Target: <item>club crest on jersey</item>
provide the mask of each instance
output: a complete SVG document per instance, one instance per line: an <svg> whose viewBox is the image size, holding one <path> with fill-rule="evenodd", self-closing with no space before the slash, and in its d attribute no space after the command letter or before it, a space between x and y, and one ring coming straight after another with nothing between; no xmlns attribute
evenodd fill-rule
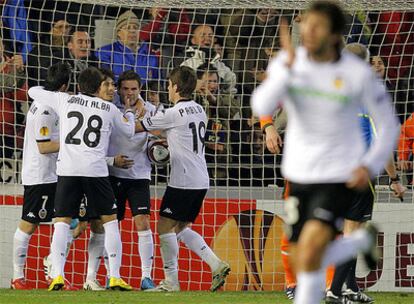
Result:
<svg viewBox="0 0 414 304"><path fill-rule="evenodd" d="M336 77L334 81L334 85L336 89L341 89L343 87L344 83L343 79L339 77Z"/></svg>
<svg viewBox="0 0 414 304"><path fill-rule="evenodd" d="M49 135L49 131L48 127L44 126L45 127L41 127L39 132L41 136L47 136Z"/></svg>
<svg viewBox="0 0 414 304"><path fill-rule="evenodd" d="M42 220L46 218L47 214L47 210L45 208L41 208L43 209L40 209L38 214L40 219L42 219Z"/></svg>
<svg viewBox="0 0 414 304"><path fill-rule="evenodd" d="M83 202L80 206L79 211L79 217L85 217L86 213L86 208L84 203Z"/></svg>

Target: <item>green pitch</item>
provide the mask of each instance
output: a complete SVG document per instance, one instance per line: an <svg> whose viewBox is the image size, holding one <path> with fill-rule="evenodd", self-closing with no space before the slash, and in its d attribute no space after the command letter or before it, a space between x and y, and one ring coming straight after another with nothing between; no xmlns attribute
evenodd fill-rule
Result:
<svg viewBox="0 0 414 304"><path fill-rule="evenodd" d="M144 304L148 303L173 304L182 304L205 303L220 304L224 303L235 304L253 303L256 304L263 303L282 304L293 303L286 299L284 293L268 292L219 292L215 293L205 292L156 293L136 292L86 292L82 291L62 292L48 292L44 290L22 291L16 291L8 289L0 289L0 304L46 304L50 303L55 304L118 304L131 304L135 303ZM414 294L400 293L370 293L375 299L377 304L414 304Z"/></svg>

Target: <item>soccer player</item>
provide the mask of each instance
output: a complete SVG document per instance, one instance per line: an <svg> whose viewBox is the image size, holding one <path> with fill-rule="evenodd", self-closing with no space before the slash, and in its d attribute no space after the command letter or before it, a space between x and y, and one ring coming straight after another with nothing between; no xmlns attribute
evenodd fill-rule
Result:
<svg viewBox="0 0 414 304"><path fill-rule="evenodd" d="M55 203L55 213L56 219L51 247L53 268L53 280L48 290L59 290L64 287L63 268L65 261L66 235L69 228L70 219L78 213L80 198L85 194L88 199L88 204L97 214L101 218L105 232L105 248L108 254L110 269L110 289L132 290L131 286L122 280L119 273L122 255L122 246L117 218L117 204L108 177L108 169L105 157L108 147L110 134L114 128L131 139L135 132L134 114L127 103L127 110L124 115L112 104L97 97L98 90L104 78L101 72L97 68L89 67L79 75L79 88L82 93L72 96L65 93L49 92L40 87L32 87L29 91L29 95L43 104L49 105L60 116L60 147L57 165L58 180Z"/></svg>
<svg viewBox="0 0 414 304"><path fill-rule="evenodd" d="M52 220L55 194L57 180L56 167L57 153L59 150L58 116L50 107L39 103L35 100L28 111L25 130L23 151L22 182L24 186L24 192L22 214L21 220L17 229L14 235L13 248L13 266L14 272L11 284L11 288L16 289L29 289L24 278L24 267L26 262L28 246L32 235L37 228L40 222L48 222ZM69 65L59 64L50 68L46 77L45 90L66 92L71 73Z"/></svg>
<svg viewBox="0 0 414 304"><path fill-rule="evenodd" d="M142 276L141 277L141 290L145 290L155 288L151 275L152 269L154 250L154 244L153 237L150 225L150 208L151 210L150 198L151 164L147 155L147 149L149 132L136 133L133 138L129 138L115 131L111 135L108 155L123 155L133 162L133 166L128 169L117 168L113 166L109 167L110 180L117 200L118 212L118 221L124 220L126 202L128 199L129 204L138 234L138 251L141 261ZM140 77L132 70L123 72L119 77L117 84L119 101L116 103L121 112L125 112L125 100L129 100L131 106L135 106L142 111L136 114L139 118L142 115L149 117L156 112L156 107L149 102L144 102L140 95L141 85L142 85Z"/></svg>
<svg viewBox="0 0 414 304"><path fill-rule="evenodd" d="M373 303L374 301L371 297L360 291L356 281L356 274L355 274L357 259L355 258L339 266L335 269L335 274L330 289L327 293L325 299L325 303L342 303L343 298L359 303ZM371 220L375 195L374 185L370 182L369 188L358 194L352 202L349 211L345 214L345 218L343 232L345 237L354 231L364 226L367 221ZM402 199L405 192L406 188L401 185L395 166L394 160L392 155L385 168L391 180L390 188L398 198ZM369 115L363 109L359 114L364 139L368 148L372 141L376 130L375 124ZM354 54L363 60L369 63L369 51L364 45L357 43L353 43L345 46L345 50ZM342 294L342 287L346 280L347 289Z"/></svg>
<svg viewBox="0 0 414 304"><path fill-rule="evenodd" d="M280 28L282 51L268 66L266 80L257 88L252 97L253 114L260 116L264 127L266 120L282 102L287 112L288 120L282 169L283 174L290 182L290 196L286 202L287 222L290 226L290 241L298 243L293 247L298 283L294 302L304 304L319 304L323 296L324 269L327 265L343 263L352 258L359 252L363 252L370 267L374 267L376 262L376 229L371 226L366 229L356 231L347 237L332 241L340 223L356 194L355 189L365 189L370 179L376 175L386 163L393 149L398 133L398 125L393 115L389 96L378 82L368 65L361 60L346 53L341 54L342 33L345 23L344 13L336 3L327 1L317 1L312 3L301 24L301 33L303 46L296 49L292 47L286 21L283 21ZM358 117L359 108L365 108L377 123L377 136L367 151L364 143Z"/></svg>
<svg viewBox="0 0 414 304"><path fill-rule="evenodd" d="M160 238L161 255L163 261L165 278L153 291L179 291L180 287L178 279L178 245L177 238L209 265L213 275L211 290L215 291L225 283L225 279L230 271L229 265L219 259L199 234L190 228L198 215L209 186L209 178L204 153L204 140L207 122L207 118L203 108L192 100L192 95L196 87L197 79L195 72L189 67L177 67L170 72L168 90L169 99L175 106L153 116L142 119L141 124L137 124L137 131L145 131L160 130L165 131L170 152L171 173L169 182L160 207L160 217L157 225Z"/></svg>

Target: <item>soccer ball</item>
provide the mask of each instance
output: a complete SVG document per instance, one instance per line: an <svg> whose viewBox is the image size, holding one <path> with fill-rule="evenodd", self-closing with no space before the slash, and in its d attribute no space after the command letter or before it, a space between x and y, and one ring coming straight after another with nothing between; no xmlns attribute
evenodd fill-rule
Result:
<svg viewBox="0 0 414 304"><path fill-rule="evenodd" d="M167 165L170 159L170 155L167 144L163 142L157 141L150 141L148 145L147 154L149 159L154 165L163 166Z"/></svg>

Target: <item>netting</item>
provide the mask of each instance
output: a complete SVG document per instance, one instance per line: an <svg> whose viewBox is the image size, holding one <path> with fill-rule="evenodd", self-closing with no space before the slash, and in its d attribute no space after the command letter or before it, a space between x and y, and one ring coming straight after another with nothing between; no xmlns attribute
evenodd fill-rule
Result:
<svg viewBox="0 0 414 304"><path fill-rule="evenodd" d="M232 272L224 289L229 290L283 290L285 285L280 246L283 209L282 195L283 179L280 172L281 155L273 155L266 149L258 123L251 115L250 98L252 91L265 77L264 72L270 59L279 49L278 25L281 15L289 21L294 43L300 45L299 28L301 12L310 1L231 0L223 1L127 1L36 1L6 0L2 5L0 84L1 88L1 152L0 254L3 258L0 262L0 287L8 287L12 273L12 238L21 214L22 192L20 171L25 117L30 102L27 93L27 87L44 84L47 69L51 64L64 60L71 64L75 75L69 87L76 92L76 75L88 65L110 68L117 78L123 70L134 69L143 80L142 98L169 108L166 91L166 78L171 68L184 64L200 71L196 100L205 108L209 118L206 137L206 155L212 187L194 229L202 234L219 256L231 264ZM341 1L347 11L347 28L344 38L347 42L359 42L368 46L379 74L384 80L393 98L396 114L403 125L413 112L414 1ZM384 257L376 270L368 273L361 268L358 274L361 285L376 290L407 290L414 285L414 276L410 268L414 261L411 248L414 238L414 217L411 190L402 202L397 201L388 189L389 178L383 174L377 178L377 193L374 217L382 226L379 241ZM46 287L42 270L42 258L48 254L52 227L46 223L40 227L31 240L26 275L31 286ZM122 275L138 288L141 274L137 243L138 237L129 212L121 225L124 248ZM183 289L209 289L211 274L208 266L182 246L180 250L180 278ZM75 241L67 262L66 277L78 287L85 281L87 254L87 234ZM156 233L155 226L160 199L167 180L169 168L153 168L151 228ZM136 28L127 26L126 31L134 52L128 54L119 41L120 18L129 8L136 14ZM157 236L154 277L157 283L163 276ZM286 120L283 113L277 113L276 127L283 134ZM401 172L405 184L412 186L412 173ZM98 278L103 283L105 270L101 267ZM202 65L215 73L203 73Z"/></svg>

